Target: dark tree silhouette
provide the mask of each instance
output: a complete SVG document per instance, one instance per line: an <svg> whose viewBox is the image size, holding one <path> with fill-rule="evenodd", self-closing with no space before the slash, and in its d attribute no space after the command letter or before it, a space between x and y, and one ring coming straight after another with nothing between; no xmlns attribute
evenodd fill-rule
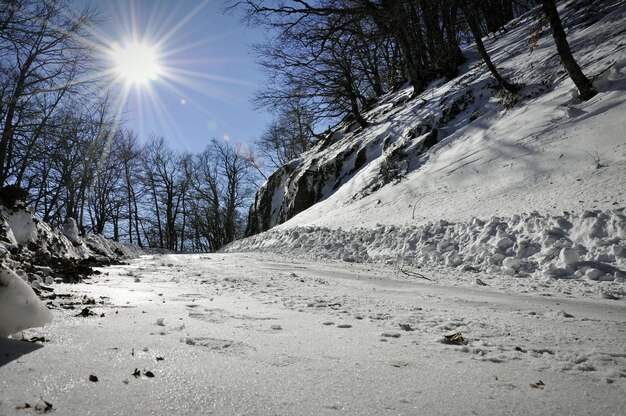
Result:
<svg viewBox="0 0 626 416"><path fill-rule="evenodd" d="M591 82L584 74L573 56L557 9L555 0L541 0L542 9L546 16L549 20L553 36L560 59L568 74L573 81L579 91L580 97L584 101L588 100L596 95L597 91L593 86Z"/></svg>

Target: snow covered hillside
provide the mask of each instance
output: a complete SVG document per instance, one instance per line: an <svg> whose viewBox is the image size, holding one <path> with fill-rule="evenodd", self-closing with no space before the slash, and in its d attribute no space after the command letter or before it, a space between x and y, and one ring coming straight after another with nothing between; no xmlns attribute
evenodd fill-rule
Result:
<svg viewBox="0 0 626 416"><path fill-rule="evenodd" d="M573 84L561 66L549 29L545 30L535 46L529 46L529 34L535 22L533 12L512 22L502 36L484 38L494 62L509 79L524 86L516 97L495 89L495 82L472 47L464 52L469 59L455 80L434 83L422 94L410 100L410 88L389 94L365 115L371 126L362 129L346 122L313 149L274 173L258 194L250 215L249 234L273 230L230 245L227 251L252 250L278 251L356 262L389 261L413 265L439 265L520 277L571 278L623 282L626 272L626 93L626 2L622 1L566 2L559 7L572 49L584 72L592 78L600 94L588 101L580 102Z"/></svg>

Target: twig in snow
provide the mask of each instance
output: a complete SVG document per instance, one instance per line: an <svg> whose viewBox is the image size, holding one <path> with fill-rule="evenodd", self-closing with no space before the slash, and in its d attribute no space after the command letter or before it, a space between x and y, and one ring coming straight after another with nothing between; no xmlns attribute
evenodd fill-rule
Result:
<svg viewBox="0 0 626 416"><path fill-rule="evenodd" d="M410 271L406 271L400 267L398 268L400 272L410 277L414 277L424 279L430 281L432 281L433 280L417 272Z"/></svg>
<svg viewBox="0 0 626 416"><path fill-rule="evenodd" d="M598 147L596 144L595 149L595 154L590 153L592 152L587 151L586 153L592 158L595 165L596 169L599 169L607 166L606 164L602 163L600 154L599 153Z"/></svg>
<svg viewBox="0 0 626 416"><path fill-rule="evenodd" d="M418 203L431 193L432 192L427 192L419 197L415 202L413 206L412 215L412 219L415 219L415 214Z"/></svg>

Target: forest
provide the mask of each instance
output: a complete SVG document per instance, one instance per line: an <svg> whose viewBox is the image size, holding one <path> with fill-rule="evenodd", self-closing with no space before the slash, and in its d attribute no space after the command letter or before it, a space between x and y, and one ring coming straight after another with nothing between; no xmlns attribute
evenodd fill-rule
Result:
<svg viewBox="0 0 626 416"><path fill-rule="evenodd" d="M70 0L1 0L0 7L0 183L4 200L12 199L8 195L18 193L41 220L60 226L73 217L82 233L95 233L140 246L180 251L214 251L244 235L248 210L260 181L277 168L314 146L340 120L352 121L364 130L369 124L364 114L380 97L409 83L415 97L434 80L454 78L464 60L462 49L473 42L502 94L515 95L520 86L498 71L498 63L492 61L481 39L486 35L497 38L510 20L536 9L535 26L529 34L529 49L538 33L550 30L565 68L585 100L596 92L573 58L554 1L512 0L361 0L277 1L243 0L224 3L225 12L240 14L247 24L265 27L270 35L265 42L254 46L254 52L267 77L267 83L254 95L254 105L275 115L272 122L254 139L254 149L214 138L202 153L193 154L175 151L164 137L140 137L122 123L124 118L109 75L97 72L102 65L101 46L89 28L98 23L98 12L89 8L77 10Z"/></svg>

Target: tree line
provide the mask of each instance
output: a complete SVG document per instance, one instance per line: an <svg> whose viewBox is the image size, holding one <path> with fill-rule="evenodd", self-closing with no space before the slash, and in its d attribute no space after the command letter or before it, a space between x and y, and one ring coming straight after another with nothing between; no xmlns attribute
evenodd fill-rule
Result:
<svg viewBox="0 0 626 416"><path fill-rule="evenodd" d="M493 36L505 30L505 25L513 19L538 7L538 13L550 28L562 63L579 90L581 99L586 100L594 96L596 92L577 64L571 52L554 0L237 0L229 2L231 10L243 11L247 23L266 27L273 36L255 47L259 63L268 75L268 85L258 92L255 101L258 107L268 109L277 115L257 142L257 148L271 167L277 167L286 159L311 147L322 134L314 134L326 122L347 117L365 129L369 123L363 115L378 98L408 82L413 87L413 96L423 92L430 82L439 79L450 79L458 75L458 66L465 61L460 47L474 42L481 57L499 87L513 95L522 87L501 73L485 47L482 38L489 33Z"/></svg>
<svg viewBox="0 0 626 416"><path fill-rule="evenodd" d="M0 0L0 187L17 190L43 221L60 226L69 218L74 218L83 233L101 233L113 238L148 247L194 251L213 251L241 236L245 227L245 212L254 191L254 172L248 155L240 146L213 139L201 153L191 154L173 151L163 138L153 137L143 142L120 122L119 105L109 76L97 72L103 65L91 28L98 23L98 14L90 8L78 9L68 0Z"/></svg>

